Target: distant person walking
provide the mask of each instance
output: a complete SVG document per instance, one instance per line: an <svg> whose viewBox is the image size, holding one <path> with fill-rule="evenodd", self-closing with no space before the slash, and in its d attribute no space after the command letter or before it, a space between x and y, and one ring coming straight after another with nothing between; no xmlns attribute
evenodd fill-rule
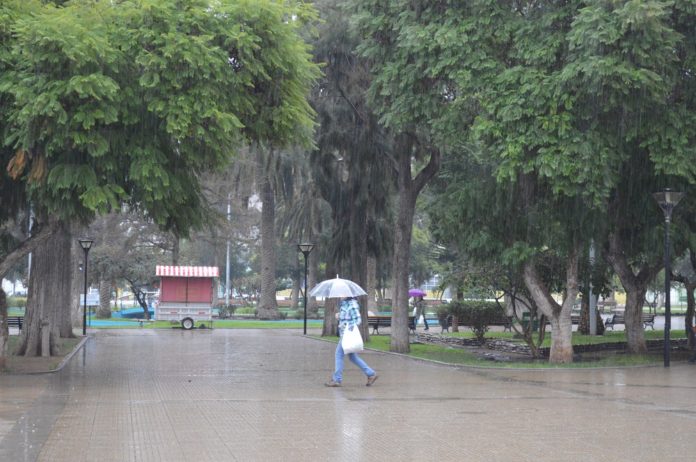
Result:
<svg viewBox="0 0 696 462"><path fill-rule="evenodd" d="M339 322L339 341L335 351L335 370L331 380L324 385L328 387L340 387L342 383L342 378L344 366L344 358L345 354L341 344L341 339L346 329L357 329L361 323L360 308L357 300L353 297L343 299L340 303L340 309L337 314L337 318ZM347 355L350 360L363 371L367 377L367 381L366 386L370 386L377 380L378 376L375 371L368 366L366 362L359 357L355 352Z"/></svg>
<svg viewBox="0 0 696 462"><path fill-rule="evenodd" d="M426 332L429 328L425 314L425 303L422 296L415 296L414 299L415 312L414 313L414 325L417 325L419 319L422 314L425 328Z"/></svg>

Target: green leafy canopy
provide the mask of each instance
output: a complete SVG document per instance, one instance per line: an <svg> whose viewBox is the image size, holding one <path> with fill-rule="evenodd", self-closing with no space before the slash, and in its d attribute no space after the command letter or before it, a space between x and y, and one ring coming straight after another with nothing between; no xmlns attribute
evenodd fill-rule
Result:
<svg viewBox="0 0 696 462"><path fill-rule="evenodd" d="M306 99L314 79L320 74L300 33L315 14L308 4L271 1L142 0L106 2L76 0L61 6L32 4L31 15L20 2L9 2L0 12L4 28L2 55L6 64L0 79L5 164L19 151L28 161L18 178L27 184L35 201L63 217L83 218L117 207L125 201L146 211L159 225L184 230L201 222L204 208L198 179L207 171L223 166L241 145L251 140L281 145L310 142L314 114Z"/></svg>

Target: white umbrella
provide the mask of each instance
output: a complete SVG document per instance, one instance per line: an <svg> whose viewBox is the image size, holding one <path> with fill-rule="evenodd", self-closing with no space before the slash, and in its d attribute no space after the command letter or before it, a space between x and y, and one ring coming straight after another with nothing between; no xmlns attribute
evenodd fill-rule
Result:
<svg viewBox="0 0 696 462"><path fill-rule="evenodd" d="M310 296L318 297L333 298L355 297L368 294L357 284L347 279L342 279L337 276L336 278L324 281L315 286L309 293Z"/></svg>

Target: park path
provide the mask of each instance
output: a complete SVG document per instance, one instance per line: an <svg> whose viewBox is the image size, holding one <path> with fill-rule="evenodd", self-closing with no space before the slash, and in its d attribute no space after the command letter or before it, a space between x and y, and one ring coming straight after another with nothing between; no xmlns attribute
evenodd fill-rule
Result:
<svg viewBox="0 0 696 462"><path fill-rule="evenodd" d="M412 460L523 461L677 461L696 453L696 367L677 362L669 369L658 367L622 369L545 371L512 371L450 367L385 353L367 352L362 356L381 376L373 387L365 387L365 378L348 362L343 388L325 388L333 363L334 343L304 337L297 330L142 330L98 331L61 372L48 376L13 376L0 378L0 408L5 437L0 442L0 461L167 461L408 461ZM25 410L20 416L7 411L13 402Z"/></svg>

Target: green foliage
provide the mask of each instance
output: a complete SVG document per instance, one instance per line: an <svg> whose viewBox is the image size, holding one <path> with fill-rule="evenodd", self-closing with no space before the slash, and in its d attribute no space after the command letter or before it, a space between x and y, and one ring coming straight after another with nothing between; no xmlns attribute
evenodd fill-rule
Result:
<svg viewBox="0 0 696 462"><path fill-rule="evenodd" d="M311 101L317 112L320 125L316 134L317 150L310 154L309 160L313 181L304 196L321 196L329 206L331 226L323 230L322 242L317 249L325 253L330 265L344 267L358 279L364 273L365 259L369 255L388 261L393 246L392 209L390 205L393 185L390 159L392 152L391 137L378 123L376 111L368 105L366 90L371 81L371 62L356 51L361 37L349 28L349 20L351 12L349 3L339 0L321 0L315 3L321 17L319 33L313 43L316 61L323 64L324 75L315 88ZM313 206L305 211L318 216L322 205L314 201ZM380 277L385 277L385 268L379 268ZM293 216L300 217L300 211L293 211Z"/></svg>
<svg viewBox="0 0 696 462"><path fill-rule="evenodd" d="M305 98L318 71L299 32L315 17L311 6L270 1L216 1L140 0L129 2L96 2L77 0L60 6L31 4L34 11L14 1L0 10L3 62L7 64L0 77L0 97L4 143L9 149L5 164L13 161L15 178L25 183L37 203L64 218L89 219L95 213L117 208L125 201L146 212L161 228L172 229L185 236L188 229L199 225L206 214L198 180L205 171L219 167L247 140L283 145L294 142L309 143L313 113Z"/></svg>
<svg viewBox="0 0 696 462"><path fill-rule="evenodd" d="M441 253L441 249L436 245L428 228L428 216L419 217L417 224L413 225L410 258L409 272L414 286L418 287L430 279L436 274L441 274L441 269L438 264L438 258Z"/></svg>
<svg viewBox="0 0 696 462"><path fill-rule="evenodd" d="M438 306L436 312L437 318L441 325L445 325L444 324L447 318L451 313L450 310L450 306L452 303L456 303L456 301L452 301L451 303Z"/></svg>
<svg viewBox="0 0 696 462"><path fill-rule="evenodd" d="M426 1L395 0L387 2L376 0L353 0L349 6L356 29L363 38L359 48L362 55L370 59L374 76L370 89L370 97L382 123L387 127L396 131L407 131L417 125L431 129L435 139L441 140L453 135L453 120L461 121L471 113L459 106L454 94L455 88L453 84L470 48L467 39L461 35L465 28L458 24L458 18L469 8L463 7L452 8L448 0Z"/></svg>
<svg viewBox="0 0 696 462"><path fill-rule="evenodd" d="M585 241L584 251L592 238L600 251L610 229L622 237L631 265L652 261L660 250L658 228L661 218L649 193L671 185L694 195L696 87L688 71L695 65L696 47L693 6L682 2L638 1L616 2L564 2L516 8L499 2L482 0L457 8L446 8L446 2L402 2L402 14L390 9L385 15L396 16L409 25L411 34L449 36L450 42L425 41L430 54L420 65L430 62L425 73L451 69L453 94L451 105L472 116L468 119L450 118L450 125L459 127L446 139L453 152L444 160L438 199L429 208L434 214L435 235L444 243L456 246L463 257L511 268L538 256L547 284L558 288L563 281L559 265L577 242ZM383 40L394 40L394 33L382 28ZM593 274L599 285L606 285L606 275ZM439 8L448 10L438 18L429 10ZM363 19L377 25L383 18Z"/></svg>
<svg viewBox="0 0 696 462"><path fill-rule="evenodd" d="M508 321L501 306L494 301L476 300L456 300L447 305L447 313L457 318L459 322L468 326L474 333L478 341L483 344L485 341L485 335L489 328L489 324L505 322Z"/></svg>
<svg viewBox="0 0 696 462"><path fill-rule="evenodd" d="M235 314L242 315L251 315L255 316L257 315L256 308L252 307L240 307L235 310Z"/></svg>

